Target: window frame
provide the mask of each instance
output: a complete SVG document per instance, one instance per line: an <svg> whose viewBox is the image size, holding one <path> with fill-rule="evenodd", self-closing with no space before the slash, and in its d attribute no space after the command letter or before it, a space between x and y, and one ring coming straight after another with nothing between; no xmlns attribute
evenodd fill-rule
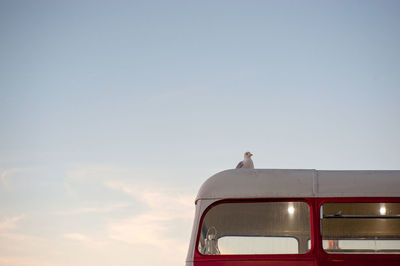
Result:
<svg viewBox="0 0 400 266"><path fill-rule="evenodd" d="M347 252L339 253L328 253L323 247L322 231L321 220L322 215L321 210L322 205L326 203L400 203L400 197L332 197L330 198L315 198L316 200L315 208L316 210L315 222L317 235L316 236L316 243L317 247L316 249L318 252L320 257L329 260L339 260L337 259L360 261L365 261L372 260L370 261L391 260L398 260L400 255L397 253L351 253Z"/></svg>
<svg viewBox="0 0 400 266"><path fill-rule="evenodd" d="M219 200L213 203L206 208L203 212L199 221L198 229L197 234L195 245L195 259L200 260L243 260L250 259L254 260L277 259L294 259L292 260L312 259L312 255L315 249L315 240L314 207L314 200L316 199L310 198L256 198L258 199L250 198L244 199L227 199ZM259 203L261 202L303 202L307 204L309 208L310 226L310 234L311 246L310 250L306 253L290 254L212 254L202 254L198 249L203 222L205 217L209 211L211 209L217 205L228 203Z"/></svg>

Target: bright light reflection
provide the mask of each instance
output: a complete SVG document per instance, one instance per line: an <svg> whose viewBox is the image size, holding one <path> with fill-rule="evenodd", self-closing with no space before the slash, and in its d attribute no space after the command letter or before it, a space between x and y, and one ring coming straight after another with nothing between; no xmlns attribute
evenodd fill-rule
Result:
<svg viewBox="0 0 400 266"><path fill-rule="evenodd" d="M386 215L386 208L385 207L381 207L380 210L380 214L382 215Z"/></svg>
<svg viewBox="0 0 400 266"><path fill-rule="evenodd" d="M295 210L293 206L289 206L288 209L289 214L293 214Z"/></svg>

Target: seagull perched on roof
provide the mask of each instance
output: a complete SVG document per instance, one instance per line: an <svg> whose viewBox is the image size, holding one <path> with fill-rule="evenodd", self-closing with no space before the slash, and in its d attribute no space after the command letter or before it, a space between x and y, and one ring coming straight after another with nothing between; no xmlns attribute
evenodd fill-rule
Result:
<svg viewBox="0 0 400 266"><path fill-rule="evenodd" d="M250 152L245 152L244 155L244 160L238 163L239 164L235 167L238 168L249 168L254 169L254 165L252 160L251 157L252 156L254 155Z"/></svg>

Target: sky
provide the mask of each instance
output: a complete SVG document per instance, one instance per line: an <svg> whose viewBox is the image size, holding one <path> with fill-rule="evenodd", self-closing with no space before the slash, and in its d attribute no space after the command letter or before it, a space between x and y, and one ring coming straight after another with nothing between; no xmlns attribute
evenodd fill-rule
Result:
<svg viewBox="0 0 400 266"><path fill-rule="evenodd" d="M31 266L184 265L194 214L194 199L201 184L214 173L235 167L246 151L252 151L255 168L322 169L400 169L400 1L291 1L285 0L147 1L56 1L0 0L0 266Z"/></svg>

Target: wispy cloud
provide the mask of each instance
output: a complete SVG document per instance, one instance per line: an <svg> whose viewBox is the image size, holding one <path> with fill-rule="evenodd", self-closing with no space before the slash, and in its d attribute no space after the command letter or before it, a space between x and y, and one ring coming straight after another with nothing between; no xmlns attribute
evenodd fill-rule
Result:
<svg viewBox="0 0 400 266"><path fill-rule="evenodd" d="M33 258L13 257L0 257L0 265L5 266L39 266L37 265L44 266L54 266L54 264L43 260Z"/></svg>
<svg viewBox="0 0 400 266"><path fill-rule="evenodd" d="M6 232L14 229L17 227L17 223L22 219L23 219L24 215L18 215L20 216L15 216L10 218L6 218L2 221L0 221L0 233Z"/></svg>
<svg viewBox="0 0 400 266"><path fill-rule="evenodd" d="M91 207L83 207L75 209L61 211L57 211L53 214L60 215L75 215L89 213L107 213L123 209L132 206L132 203L126 202L121 202L117 203L109 204L103 206Z"/></svg>
<svg viewBox="0 0 400 266"><path fill-rule="evenodd" d="M65 234L62 236L66 239L78 242L90 248L96 248L103 247L105 244L106 246L106 241L102 240L96 240L90 236L78 233L67 233L69 234Z"/></svg>
<svg viewBox="0 0 400 266"><path fill-rule="evenodd" d="M143 174L143 172L138 169L132 169L111 165L95 164L90 165L79 166L67 172L67 175L70 181L77 181L82 183L86 183L95 181L97 183L102 181L113 180L132 179L132 177Z"/></svg>
<svg viewBox="0 0 400 266"><path fill-rule="evenodd" d="M187 251L187 238L189 234L189 230L193 217L194 205L193 203L194 199L193 195L189 195L177 189L146 187L139 187L121 182L108 182L106 185L110 188L118 190L130 195L145 204L146 208L144 212L126 219L113 223L109 225L109 237L113 239L125 242L130 244L151 245L162 250L174 250L175 254L181 254Z"/></svg>
<svg viewBox="0 0 400 266"><path fill-rule="evenodd" d="M194 195L186 193L183 188L176 188L160 187L145 185L138 185L127 182L115 181L110 181L105 183L106 186L112 189L121 191L140 201L152 210L158 210L162 217L166 215L170 218L186 218L191 217L194 201Z"/></svg>
<svg viewBox="0 0 400 266"><path fill-rule="evenodd" d="M12 169L1 170L0 173L0 180L3 185L8 188L9 186L9 181L8 179L13 175L24 171L24 169L16 168L10 168Z"/></svg>
<svg viewBox="0 0 400 266"><path fill-rule="evenodd" d="M5 220L0 221L0 235L2 239L8 239L9 241L13 241L23 243L26 245L29 244L34 244L36 245L43 242L43 239L38 237L26 234L16 232L16 229L19 229L17 224L27 216L23 214L24 215L15 216L8 218L3 219Z"/></svg>
<svg viewBox="0 0 400 266"><path fill-rule="evenodd" d="M104 234L107 236L103 239L109 244L114 241L124 245L131 245L141 249L145 246L150 246L162 257L168 256L170 265L175 265L183 262L186 254L194 212L194 193L183 187L176 187L157 184L154 180L169 180L171 173L137 169L121 168L113 166L93 165L85 167L78 168L68 173L68 181L71 187L78 186L102 186L114 194L119 192L132 198L132 206L137 212L126 217L115 217L106 225ZM84 208L68 211L60 211L56 213L62 215L92 212L110 211L114 208L125 207L119 204L112 206L104 206L104 208ZM96 240L86 235L74 233L64 235L64 238L78 242L84 245L95 245Z"/></svg>
<svg viewBox="0 0 400 266"><path fill-rule="evenodd" d="M0 223L0 248L3 252L0 256L0 266L32 266L41 265L39 266L55 265L30 254L30 251L35 250L40 250L49 249L48 253L53 253L53 250L50 250L48 240L35 236L24 233L17 232L24 229L17 224L25 218L25 215L21 215L3 219ZM13 256L14 254L18 254L18 256Z"/></svg>

